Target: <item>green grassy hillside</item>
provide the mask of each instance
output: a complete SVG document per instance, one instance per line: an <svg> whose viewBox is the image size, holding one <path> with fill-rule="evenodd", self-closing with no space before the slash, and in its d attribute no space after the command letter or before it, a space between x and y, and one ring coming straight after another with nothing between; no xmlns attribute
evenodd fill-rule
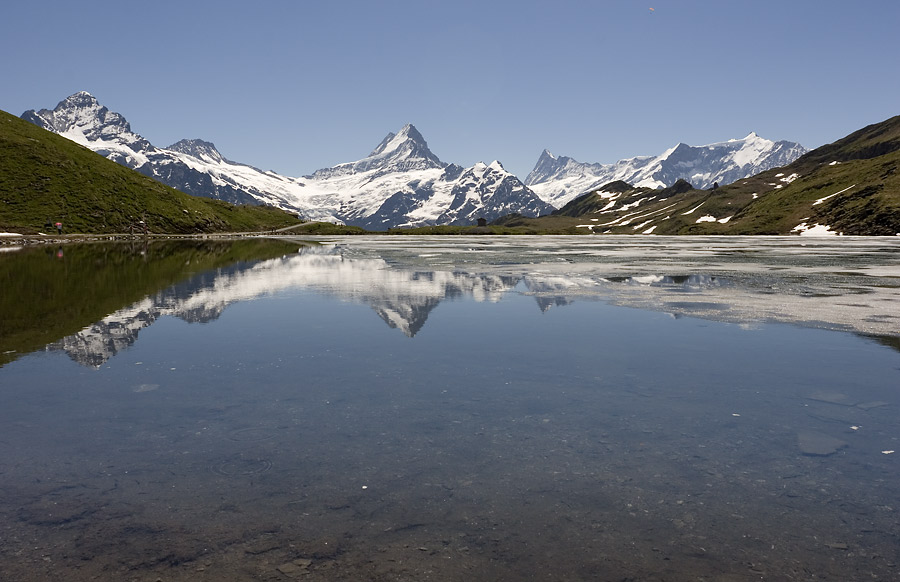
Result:
<svg viewBox="0 0 900 582"><path fill-rule="evenodd" d="M799 224L826 225L833 231L849 235L873 235L892 236L900 233L900 174L896 171L900 160L900 152L893 152L869 159L858 159L835 163L821 163L789 183L781 183L782 180L795 174L791 165L779 172L771 171L729 188L726 192L729 198L740 200L756 194L756 198L741 208L726 225L708 223L692 225L684 230L688 233L768 234L788 234Z"/></svg>
<svg viewBox="0 0 900 582"><path fill-rule="evenodd" d="M95 233L128 232L130 227L143 219L152 233L187 233L267 230L299 223L296 217L277 209L258 206L235 206L215 200L189 196L115 163L67 139L49 132L0 110L0 230L31 234L46 230L46 221L63 223L64 232Z"/></svg>

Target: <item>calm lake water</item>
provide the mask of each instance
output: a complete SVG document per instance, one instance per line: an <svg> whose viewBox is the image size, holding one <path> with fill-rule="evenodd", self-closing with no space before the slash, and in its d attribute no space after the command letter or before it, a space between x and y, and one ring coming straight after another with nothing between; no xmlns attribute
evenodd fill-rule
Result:
<svg viewBox="0 0 900 582"><path fill-rule="evenodd" d="M900 240L883 238L451 237L346 238L0 248L0 579L12 581L564 580L699 581L898 580L900 569Z"/></svg>

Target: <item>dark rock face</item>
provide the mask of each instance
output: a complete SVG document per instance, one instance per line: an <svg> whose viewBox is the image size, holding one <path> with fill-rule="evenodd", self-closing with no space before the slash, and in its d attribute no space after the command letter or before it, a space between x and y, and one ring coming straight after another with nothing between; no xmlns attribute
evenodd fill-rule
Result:
<svg viewBox="0 0 900 582"><path fill-rule="evenodd" d="M364 219L347 222L353 226L360 226L368 230L380 231L389 229L398 224L404 224L407 220L407 215L416 210L433 195L433 190L429 188L423 188L411 194L402 192L397 192L384 201L377 211Z"/></svg>
<svg viewBox="0 0 900 582"><path fill-rule="evenodd" d="M659 191L659 197L663 198L690 191L694 188L689 182L683 179L678 179L673 185Z"/></svg>
<svg viewBox="0 0 900 582"><path fill-rule="evenodd" d="M438 180L422 184L410 183L415 187L413 192L397 192L386 200L376 212L361 219L350 218L346 223L372 230L383 230L398 225L422 226L441 225L472 225L480 218L491 221L512 212L532 217L551 212L553 207L544 202L517 178L505 171L499 163L495 162L488 166L480 162L468 170L457 166L449 166ZM430 200L438 189L445 190L450 187L451 203L439 215L423 220L417 220L414 213Z"/></svg>
<svg viewBox="0 0 900 582"><path fill-rule="evenodd" d="M476 172L480 169L478 165L462 174L452 190L453 200L445 219L450 224L472 224L479 217L491 221L513 212L532 217L550 213L554 208L540 199L516 177L505 172L500 164L492 164L482 173L480 182L475 182ZM471 196L473 189L478 196Z"/></svg>
<svg viewBox="0 0 900 582"><path fill-rule="evenodd" d="M135 170L169 186L191 195L213 198L234 204L242 204L257 205L261 202L249 192L242 188L214 183L212 178L209 174L196 170L177 160L158 160L157 163L148 163Z"/></svg>

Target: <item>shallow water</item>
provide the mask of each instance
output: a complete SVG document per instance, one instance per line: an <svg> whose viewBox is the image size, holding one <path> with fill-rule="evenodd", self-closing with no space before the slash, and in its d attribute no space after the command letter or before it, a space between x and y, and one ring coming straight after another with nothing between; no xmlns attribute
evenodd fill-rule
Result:
<svg viewBox="0 0 900 582"><path fill-rule="evenodd" d="M97 247L1 254L0 269L6 281L25 268L34 288L69 298L62 307L50 300L28 312L48 345L36 350L27 323L4 327L6 363L0 370L0 580L525 580L890 580L898 578L900 459L898 451L900 244L892 239L673 239L660 237L430 238L377 237L210 249ZM85 292L77 300L61 280L71 276ZM39 313L52 312L59 331Z"/></svg>

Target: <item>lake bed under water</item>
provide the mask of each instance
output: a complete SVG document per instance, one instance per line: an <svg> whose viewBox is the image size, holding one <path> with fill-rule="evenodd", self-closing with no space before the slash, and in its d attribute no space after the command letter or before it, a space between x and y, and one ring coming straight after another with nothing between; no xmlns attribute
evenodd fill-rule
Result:
<svg viewBox="0 0 900 582"><path fill-rule="evenodd" d="M0 578L7 580L675 580L894 580L900 573L900 447L900 241L884 239L597 237L350 237L214 245L96 245L0 253L0 274L23 306L6 307L0 389Z"/></svg>

